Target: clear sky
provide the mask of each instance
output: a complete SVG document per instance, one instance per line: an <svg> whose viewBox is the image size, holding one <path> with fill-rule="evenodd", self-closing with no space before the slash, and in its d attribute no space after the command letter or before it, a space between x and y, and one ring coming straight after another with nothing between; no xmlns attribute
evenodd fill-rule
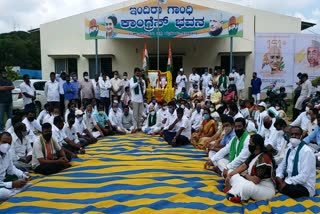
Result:
<svg viewBox="0 0 320 214"><path fill-rule="evenodd" d="M29 30L33 28L38 28L40 24L77 14L83 12L102 7L112 4L125 1L126 0L0 0L0 33L9 32L15 30ZM222 1L243 5L274 12L298 17L305 21L316 23L318 25L305 32L308 33L320 33L320 0L224 0Z"/></svg>

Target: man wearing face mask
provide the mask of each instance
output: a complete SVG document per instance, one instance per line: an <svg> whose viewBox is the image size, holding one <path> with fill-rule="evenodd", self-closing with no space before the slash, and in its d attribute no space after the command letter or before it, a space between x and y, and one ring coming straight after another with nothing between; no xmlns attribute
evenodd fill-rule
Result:
<svg viewBox="0 0 320 214"><path fill-rule="evenodd" d="M206 94L206 89L208 88L209 82L213 81L212 80L212 74L209 74L208 70L206 70L202 75L200 80L202 85L202 90L203 94Z"/></svg>
<svg viewBox="0 0 320 214"><path fill-rule="evenodd" d="M123 113L121 121L122 123L122 127L125 131L128 134L135 133L136 131L136 123L133 117L133 113L132 113L127 105L126 104L123 108Z"/></svg>
<svg viewBox="0 0 320 214"><path fill-rule="evenodd" d="M32 151L32 147L28 139L27 138L27 132L25 124L21 122L14 124L14 132L12 135L12 142L10 152L11 150L11 155L14 165L19 169L24 170L22 171L27 171L31 169Z"/></svg>
<svg viewBox="0 0 320 214"><path fill-rule="evenodd" d="M213 165L218 166L219 170L223 172L223 176L226 178L229 173L236 168L246 161L246 160L250 155L248 148L250 137L249 133L246 130L246 122L244 118L237 118L235 121L235 136L231 139L227 145L214 155L211 158L206 164L205 167L208 168ZM229 154L229 158L225 157Z"/></svg>
<svg viewBox="0 0 320 214"><path fill-rule="evenodd" d="M28 173L25 173L18 169L13 165L12 158L10 153L10 149L12 141L12 139L11 135L7 132L4 132L0 134L0 186L3 188L0 188L0 201L5 200L14 195L22 191L27 187L31 185L32 184L28 184L28 182L31 178Z"/></svg>
<svg viewBox="0 0 320 214"><path fill-rule="evenodd" d="M34 131L35 129L40 132L42 131L42 129L40 125L36 119L35 121L35 114L33 110L29 110L26 112L26 116L22 122L23 123L25 124L28 135L27 136L28 139L31 144L31 145L36 141L38 137L35 135Z"/></svg>
<svg viewBox="0 0 320 214"><path fill-rule="evenodd" d="M104 135L104 136L113 135L114 133L112 129L112 126L109 119L107 115L104 111L104 106L100 104L99 106L98 104L98 109L93 114L94 119L97 121L97 124L102 131Z"/></svg>
<svg viewBox="0 0 320 214"><path fill-rule="evenodd" d="M56 76L54 72L51 72L50 75L50 80L45 83L45 85L44 92L47 99L48 104L53 107L60 107L60 97L59 88L59 84L56 80Z"/></svg>
<svg viewBox="0 0 320 214"><path fill-rule="evenodd" d="M176 109L176 103L173 101L172 101L168 103L168 111L166 123L164 126L163 132L169 131L168 130L169 128L172 123L176 120L177 116L175 109Z"/></svg>
<svg viewBox="0 0 320 214"><path fill-rule="evenodd" d="M203 95L200 89L199 90L199 86L196 82L194 85L193 83L193 88L190 88L189 95L190 93L190 97L192 101L195 99L203 100L201 99L203 99Z"/></svg>
<svg viewBox="0 0 320 214"><path fill-rule="evenodd" d="M73 92L73 98L71 99L75 100L76 106L77 104L79 108L81 105L81 103L79 99L80 92L79 87L80 89L80 81L79 83L77 75L76 73L72 73L71 75L72 79L71 84L75 90L74 94Z"/></svg>
<svg viewBox="0 0 320 214"><path fill-rule="evenodd" d="M75 122L74 127L75 127L78 138L82 145L83 144L92 144L97 142L97 137L100 136L100 132L99 131L93 133L88 130L83 118L84 113L80 110L77 110L75 113L76 119L75 117ZM97 136L95 138L94 135L96 133Z"/></svg>
<svg viewBox="0 0 320 214"><path fill-rule="evenodd" d="M155 111L158 111L159 109L158 104L156 99L157 98L153 96L150 103L149 102L148 109L152 106L154 107Z"/></svg>
<svg viewBox="0 0 320 214"><path fill-rule="evenodd" d="M202 88L204 89L204 93L206 98L206 101L210 100L211 95L214 91L213 84L211 80L210 82L209 80L208 85L206 88Z"/></svg>
<svg viewBox="0 0 320 214"><path fill-rule="evenodd" d="M191 89L194 84L195 84L199 85L200 81L200 75L198 75L195 69L193 69L191 74L189 76L189 88Z"/></svg>
<svg viewBox="0 0 320 214"><path fill-rule="evenodd" d="M84 116L83 117L83 121L87 130L96 138L101 137L105 136L104 135L102 131L97 124L96 120L94 119L92 111L93 111L92 105L90 104L88 105L87 105ZM79 128L78 130L77 128L77 132L82 134L84 132L80 132L83 131ZM77 116L77 111L76 114Z"/></svg>
<svg viewBox="0 0 320 214"><path fill-rule="evenodd" d="M178 76L176 78L177 89L177 93L180 93L182 89L182 88L186 88L187 87L186 82L187 84L187 78L185 74L184 76L184 72L183 68L180 68L180 70Z"/></svg>
<svg viewBox="0 0 320 214"><path fill-rule="evenodd" d="M72 101L75 93L77 92L76 89L72 83L71 85L70 79L70 75L66 75L66 82L63 83L64 96L64 100L65 108L66 109L68 108L68 104Z"/></svg>
<svg viewBox="0 0 320 214"><path fill-rule="evenodd" d="M160 110L156 111L156 123L152 130L150 134L153 135L159 134L162 129L163 129L165 125L167 120L168 120L168 114L167 105L166 101L160 101L159 104L159 109Z"/></svg>
<svg viewBox="0 0 320 214"><path fill-rule="evenodd" d="M48 123L44 123L42 126L42 134L38 138L38 140L34 143L32 157L32 166L35 172L41 174L45 175L49 175L57 173L71 166L64 152L61 147L52 137L52 126Z"/></svg>
<svg viewBox="0 0 320 214"><path fill-rule="evenodd" d="M122 84L123 88L122 93L123 93L125 88L128 87L130 88L130 81L128 80L128 76L127 72L124 72L123 75Z"/></svg>
<svg viewBox="0 0 320 214"><path fill-rule="evenodd" d="M311 134L315 129L318 125L317 117L318 115L318 109L314 108L313 108L309 110L307 116L309 120L310 118L310 120L307 125L307 130L303 132L303 137L307 137L306 136Z"/></svg>
<svg viewBox="0 0 320 214"><path fill-rule="evenodd" d="M88 103L92 103L92 100L95 99L95 92L94 87L92 81L89 80L89 76L88 72L84 72L83 75L84 80L80 82L79 86L79 90L81 94L82 103L84 106Z"/></svg>
<svg viewBox="0 0 320 214"><path fill-rule="evenodd" d="M113 102L112 107L110 110L109 114L109 118L111 125L113 131L119 134L126 134L125 130L122 127L122 113L120 109L118 107L118 103Z"/></svg>
<svg viewBox="0 0 320 214"><path fill-rule="evenodd" d="M114 97L117 97L119 101L120 99L122 94L123 86L123 82L119 77L118 71L114 71L114 76L111 80L112 90L112 98L114 101Z"/></svg>
<svg viewBox="0 0 320 214"><path fill-rule="evenodd" d="M23 77L24 82L20 84L20 88L23 95L23 99L24 107L25 111L30 110L35 110L35 106L34 101L36 98L36 91L33 85L31 84L29 75L28 74L24 74Z"/></svg>
<svg viewBox="0 0 320 214"><path fill-rule="evenodd" d="M314 129L314 131L307 136L307 137L303 139L304 143L305 143L312 148L313 151L318 152L317 155L319 162L320 160L320 151L319 153L320 147L320 116L318 113L317 115L317 125Z"/></svg>
<svg viewBox="0 0 320 214"><path fill-rule="evenodd" d="M184 111L182 108L178 108L177 111L177 116L174 122L169 126L168 130L164 134L164 138L168 143L170 145L173 147L181 146L186 145L190 143L191 135L191 126L190 122L188 118L184 116Z"/></svg>
<svg viewBox="0 0 320 214"><path fill-rule="evenodd" d="M221 105L221 103L222 93L221 93L217 84L217 82L213 82L214 91L212 93L210 97L211 104L212 103L214 104L216 109L218 109Z"/></svg>
<svg viewBox="0 0 320 214"><path fill-rule="evenodd" d="M4 70L3 69L0 73L1 74L0 79L0 113L1 111L0 118L0 132L4 130L4 116L6 113L7 119L10 119L12 116L12 94L11 92L14 88L14 86L11 80L7 79L8 73Z"/></svg>
<svg viewBox="0 0 320 214"><path fill-rule="evenodd" d="M307 126L310 120L310 118L308 116L308 111L313 108L313 104L310 102L309 102L306 104L305 111L301 113L300 114L290 125L291 126L297 126L301 127L304 131L307 131Z"/></svg>
<svg viewBox="0 0 320 214"><path fill-rule="evenodd" d="M146 124L143 128L142 126L142 131L147 134L152 134L153 132L157 127L156 124L157 126L157 115L155 109L153 105L152 104L149 108L149 113L147 119Z"/></svg>
<svg viewBox="0 0 320 214"><path fill-rule="evenodd" d="M303 130L299 127L295 126L291 128L290 135L291 133L290 142L291 145L287 151L285 157L282 161L278 167L276 171L276 181L279 191L283 194L287 195L292 198L307 197L311 197L315 195L316 169L316 159L314 154L312 150L301 140Z"/></svg>
<svg viewBox="0 0 320 214"><path fill-rule="evenodd" d="M190 122L191 121L192 130L191 128L193 134L193 132L198 132L201 126L202 121L203 109L202 110L201 105L199 102L196 106L196 108L194 112L192 114Z"/></svg>

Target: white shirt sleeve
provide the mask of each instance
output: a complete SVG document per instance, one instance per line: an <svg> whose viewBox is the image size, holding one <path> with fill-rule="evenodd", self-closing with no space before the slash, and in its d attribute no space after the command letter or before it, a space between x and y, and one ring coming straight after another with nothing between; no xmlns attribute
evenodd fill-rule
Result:
<svg viewBox="0 0 320 214"><path fill-rule="evenodd" d="M233 141L233 137L228 144L220 150L214 155L212 156L211 161L214 162L220 160L226 156L228 153L229 155L231 144L232 139Z"/></svg>
<svg viewBox="0 0 320 214"><path fill-rule="evenodd" d="M248 136L245 141L243 147L243 148L240 153L239 156L238 156L231 162L227 165L228 170L229 169L233 169L231 170L235 169L242 164L249 158L250 154L249 150L248 149L248 145L250 140L250 136Z"/></svg>

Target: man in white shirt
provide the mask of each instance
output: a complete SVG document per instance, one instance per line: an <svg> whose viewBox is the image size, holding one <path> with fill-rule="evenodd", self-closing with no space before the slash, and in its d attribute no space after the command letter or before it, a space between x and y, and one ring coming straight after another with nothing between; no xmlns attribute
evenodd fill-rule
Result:
<svg viewBox="0 0 320 214"><path fill-rule="evenodd" d="M208 101L209 100L210 102L211 95L214 91L213 82L211 81L209 81L208 86L209 87L205 88L205 94L204 92L205 96L205 100Z"/></svg>
<svg viewBox="0 0 320 214"><path fill-rule="evenodd" d="M44 108L40 113L37 118L38 123L41 125L42 125L44 120L50 113L49 110L50 110L49 106L50 107L48 103L47 102L44 106Z"/></svg>
<svg viewBox="0 0 320 214"><path fill-rule="evenodd" d="M282 161L278 167L276 171L276 181L278 189L281 193L293 198L306 197L311 197L315 195L316 173L316 160L315 156L313 152L301 139L303 131L300 127L293 126L295 127L291 127L290 136L291 136L290 141L291 145L287 151L285 157Z"/></svg>
<svg viewBox="0 0 320 214"><path fill-rule="evenodd" d="M191 87L195 84L199 85L197 86L200 87L200 75L197 74L195 69L194 68L192 72L189 76L189 88L193 88Z"/></svg>
<svg viewBox="0 0 320 214"><path fill-rule="evenodd" d="M111 83L109 79L109 78L106 73L103 73L101 79L99 79L100 95L100 100L104 107L105 111L108 115L109 112L110 100L110 91L112 87Z"/></svg>
<svg viewBox="0 0 320 214"><path fill-rule="evenodd" d="M94 79L92 79L92 83L94 88L96 103L98 106L100 103L100 88L99 83L100 75L98 74L96 74Z"/></svg>
<svg viewBox="0 0 320 214"><path fill-rule="evenodd" d="M59 84L56 80L56 76L54 72L51 72L50 75L50 80L45 83L45 86L44 91L48 104L52 106L53 107L60 107L60 97L59 88Z"/></svg>
<svg viewBox="0 0 320 214"><path fill-rule="evenodd" d="M27 136L27 133L25 124L21 122L20 122L14 125L14 132L12 135L12 142L10 152L11 150L11 155L13 163L17 168L26 171L30 170L32 168L31 164L32 156L32 147L29 141L26 136Z"/></svg>
<svg viewBox="0 0 320 214"><path fill-rule="evenodd" d="M243 116L245 119L249 119L250 117L250 113L247 107L246 106L246 102L244 100L240 100L239 103L240 108L240 112Z"/></svg>
<svg viewBox="0 0 320 214"><path fill-rule="evenodd" d="M264 139L264 145L266 146L270 144L272 145L274 141L277 134L277 132L274 126L273 125L272 118L270 116L266 116L263 121L264 128L261 134L261 135Z"/></svg>
<svg viewBox="0 0 320 214"><path fill-rule="evenodd" d="M97 137L98 137L102 134L98 131L93 133L88 130L84 121L83 117L84 113L80 110L77 110L75 113L76 119L75 117L75 122L74 126L79 140L82 145L86 145L96 143L97 141ZM95 138L93 135L94 133L96 136Z"/></svg>
<svg viewBox="0 0 320 214"><path fill-rule="evenodd" d="M10 152L10 147L12 142L12 138L10 134L8 132L4 132L0 134L0 186L3 188L0 188L0 201L1 201L5 200L14 195L22 191L31 184L27 184L31 177L30 178L29 174L25 173L18 169L13 165L12 158Z"/></svg>
<svg viewBox="0 0 320 214"><path fill-rule="evenodd" d="M159 103L159 109L160 110L156 111L156 125L152 128L151 135L154 135L159 134L164 127L168 118L168 114L167 105L166 101L162 101L160 102Z"/></svg>
<svg viewBox="0 0 320 214"><path fill-rule="evenodd" d="M301 92L299 97L297 101L296 100L295 109L297 109L299 111L303 110L302 109L303 102L311 98L311 95L313 91L313 87L311 82L308 78L308 75L305 73L301 75L301 83L302 81L301 88Z"/></svg>
<svg viewBox="0 0 320 214"><path fill-rule="evenodd" d="M61 72L61 73L59 76L57 73L56 78L57 82L58 80L59 86L60 102L60 112L64 112L65 108L64 99L64 91L63 86L66 81L66 74L65 72Z"/></svg>
<svg viewBox="0 0 320 214"><path fill-rule="evenodd" d="M122 93L124 93L124 91L125 87L129 87L130 89L130 81L128 80L128 76L127 72L124 72L123 74L122 85L123 85L122 89Z"/></svg>
<svg viewBox="0 0 320 214"><path fill-rule="evenodd" d="M243 69L240 69L239 72L239 76L237 77L236 86L237 88L238 98L242 100L242 99L246 99L244 97L245 79L245 75Z"/></svg>
<svg viewBox="0 0 320 214"><path fill-rule="evenodd" d="M182 108L178 108L177 111L177 117L175 121L171 124L170 125L168 129L169 130L164 133L164 138L168 143L170 145L173 147L181 146L186 145L190 143L191 135L191 124L188 118L184 116L184 111Z"/></svg>
<svg viewBox="0 0 320 214"><path fill-rule="evenodd" d="M234 121L238 118L243 118L243 116L239 110L237 104L233 102L232 102L227 105L229 110L228 115L232 117L233 117Z"/></svg>
<svg viewBox="0 0 320 214"><path fill-rule="evenodd" d="M120 100L122 94L123 86L123 81L119 78L118 71L114 71L114 76L111 80L112 89L112 93L113 97L116 96L117 96L118 100Z"/></svg>
<svg viewBox="0 0 320 214"><path fill-rule="evenodd" d="M310 135L315 130L318 125L317 114L318 116L318 109L314 108L311 109L307 112L307 116L310 120L307 125L307 130L303 132L303 137L307 136L305 135Z"/></svg>
<svg viewBox="0 0 320 214"><path fill-rule="evenodd" d="M136 133L136 123L134 119L133 114L134 113L130 112L129 108L126 104L123 108L123 114L121 120L121 124L123 129L125 130L126 134Z"/></svg>
<svg viewBox="0 0 320 214"><path fill-rule="evenodd" d="M176 103L172 101L168 103L168 110L166 124L165 123L163 131L168 131L170 125L176 120L177 116L175 109L176 109Z"/></svg>
<svg viewBox="0 0 320 214"><path fill-rule="evenodd" d="M31 84L30 79L28 74L24 74L23 77L24 82L20 84L20 89L23 95L23 102L25 111L29 110L35 110L35 106L34 101L36 98L36 91L33 85Z"/></svg>
<svg viewBox="0 0 320 214"><path fill-rule="evenodd" d="M176 83L178 87L177 90L176 94L177 92L177 94L181 92L182 88L186 88L187 78L185 74L184 76L184 71L182 67L179 72L179 74L176 78Z"/></svg>
<svg viewBox="0 0 320 214"><path fill-rule="evenodd" d="M112 108L110 110L109 115L109 119L113 129L116 133L122 134L126 134L126 132L122 125L122 113L118 107L118 103L112 103Z"/></svg>
<svg viewBox="0 0 320 214"><path fill-rule="evenodd" d="M305 111L299 114L299 116L289 125L292 126L298 126L302 128L304 130L302 131L307 131L307 126L310 120L308 116L306 115L308 115L308 111L313 108L313 104L310 102L309 101L306 105Z"/></svg>
<svg viewBox="0 0 320 214"><path fill-rule="evenodd" d="M191 120L192 132L198 132L201 126L201 124L203 120L203 114L202 116L203 112L203 108L202 110L201 105L202 104L198 103L195 110L192 114L191 118L190 122Z"/></svg>
<svg viewBox="0 0 320 214"><path fill-rule="evenodd" d="M39 131L40 133L42 130L42 129L40 125L37 120L35 120L34 112L32 110L28 110L30 111L27 111L25 119L22 122L26 125L26 129L28 134L27 137L30 143L32 144L36 141L38 137L35 135L34 131L35 129Z"/></svg>
<svg viewBox="0 0 320 214"><path fill-rule="evenodd" d="M200 80L202 84L202 90L203 94L207 95L206 94L206 90L208 87L210 81L212 81L212 74L208 74L210 73L206 70L204 74L203 73Z"/></svg>
<svg viewBox="0 0 320 214"><path fill-rule="evenodd" d="M92 105L90 104L88 105L87 105L85 113L83 117L83 121L87 130L92 134L94 138L103 137L104 135L102 131L97 124L97 123L94 118L92 112ZM83 133L83 130L81 129L85 128L81 126L80 127L78 123L77 132L81 134ZM76 111L76 116L78 115Z"/></svg>
<svg viewBox="0 0 320 214"><path fill-rule="evenodd" d="M268 116L267 107L266 103L264 102L262 102L258 104L258 110L260 110L256 112L254 120L256 127L258 131L258 134L262 135L260 134L262 133L264 128L263 123L264 117Z"/></svg>
<svg viewBox="0 0 320 214"><path fill-rule="evenodd" d="M236 84L239 78L239 74L237 73L235 68L233 67L230 74L229 75L229 85L234 84Z"/></svg>
<svg viewBox="0 0 320 214"><path fill-rule="evenodd" d="M134 71L134 75L130 80L130 86L132 99L133 109L133 115L137 124L137 128L139 132L140 131L142 126L141 121L141 119L143 115L143 108L144 110L143 103L143 97L145 93L146 87L145 81L142 78L141 70L139 68L135 68Z"/></svg>
<svg viewBox="0 0 320 214"><path fill-rule="evenodd" d="M210 158L205 164L205 168L209 168L212 166L218 167L219 170L223 172L223 176L226 178L228 173L229 173L245 162L249 158L250 154L248 147L250 139L250 135L246 130L246 122L244 118L239 118L235 120L235 131L236 137L235 135L225 147L224 147Z"/></svg>

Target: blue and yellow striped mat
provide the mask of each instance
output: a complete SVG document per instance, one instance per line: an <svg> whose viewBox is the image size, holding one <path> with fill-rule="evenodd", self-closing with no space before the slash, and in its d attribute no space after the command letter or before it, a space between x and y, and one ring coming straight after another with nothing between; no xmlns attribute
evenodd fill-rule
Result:
<svg viewBox="0 0 320 214"><path fill-rule="evenodd" d="M203 169L203 165L206 159L204 153L196 150L191 146L180 148L172 148L158 138L137 134L137 135L113 137L100 141L96 144L89 147L86 154L72 162L73 167L58 174L46 177L40 176L35 176L31 186L24 192L18 194L0 205L0 213L109 213L113 214L122 213L130 214L135 213L162 213L167 214L176 213L180 214L213 213L283 213L287 212L296 213L300 212L307 213L320 213L320 196L294 200L278 193L271 201L250 201L242 205L229 202L222 191L224 181L218 176L209 171ZM317 194L320 194L320 177L318 172L317 179Z"/></svg>

